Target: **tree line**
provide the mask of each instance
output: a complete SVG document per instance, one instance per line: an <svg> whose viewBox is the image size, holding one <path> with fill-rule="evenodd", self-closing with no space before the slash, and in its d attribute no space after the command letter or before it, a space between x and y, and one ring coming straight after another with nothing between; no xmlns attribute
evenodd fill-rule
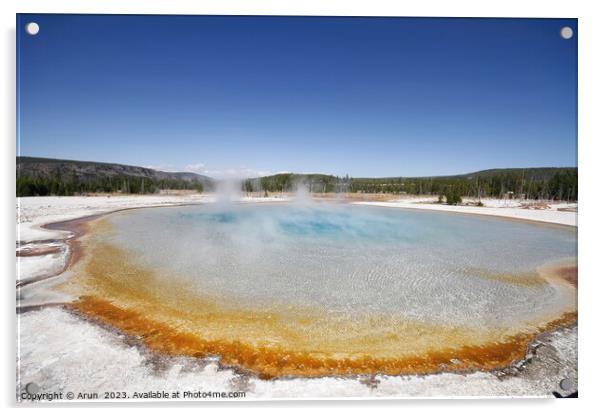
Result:
<svg viewBox="0 0 602 416"><path fill-rule="evenodd" d="M242 190L246 192L257 192L261 191L276 192L288 192L295 191L298 187L302 185L311 193L320 193L343 192L343 187L344 179L329 175L317 174L303 174L283 173L259 178L247 179L243 181Z"/></svg>
<svg viewBox="0 0 602 416"><path fill-rule="evenodd" d="M195 190L199 192L204 191L202 182L179 179L160 179L129 175L115 175L102 177L84 178L73 175L67 178L63 178L58 174L48 177L17 176L16 183L16 197L35 196L69 196L88 193L114 193L118 192L129 194L152 194L164 190Z"/></svg>
<svg viewBox="0 0 602 416"><path fill-rule="evenodd" d="M480 198L485 197L502 198L511 195L520 198L532 199L576 201L578 197L578 177L577 168L536 168L532 169L506 169L478 172L474 174L443 177L354 178L347 176L342 177L319 174L300 174L286 173L258 178L247 179L242 182L242 191L247 192L293 192L301 185L312 193L348 193L415 194L444 196L448 199L457 201L460 196ZM199 181L173 178L160 179L149 177L123 174L105 175L62 175L57 171L45 176L23 175L17 171L16 196L45 196L49 195L66 196L88 193L112 193L151 194L163 190L188 190L203 191L203 183Z"/></svg>
<svg viewBox="0 0 602 416"><path fill-rule="evenodd" d="M309 192L318 193L344 192L359 193L408 194L453 196L454 201L459 196L476 197L474 198L489 197L502 198L511 195L516 198L577 201L578 197L578 176L576 168L560 168L556 169L510 169L465 175L444 177L396 178L355 178L316 174L304 175L288 173L259 178L249 179L243 182L243 191L250 192L264 191L273 192L292 192L301 184L307 188Z"/></svg>

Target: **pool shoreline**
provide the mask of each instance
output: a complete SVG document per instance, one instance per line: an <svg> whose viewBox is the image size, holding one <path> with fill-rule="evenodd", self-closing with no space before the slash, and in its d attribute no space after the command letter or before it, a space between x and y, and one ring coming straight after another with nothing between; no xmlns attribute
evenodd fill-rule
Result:
<svg viewBox="0 0 602 416"><path fill-rule="evenodd" d="M551 221L544 219L527 218L511 216L498 211L502 209L513 209L511 208L483 208L486 210L499 210L494 212L473 212L462 210L466 206L452 206L437 204L428 204L412 203L413 206L403 205L399 205L395 203L364 201L366 202L351 202L350 205L366 206L392 209L403 210L410 210L420 212L435 212L445 214L449 214L471 216L477 216L502 219L507 221L511 221L525 223L530 223L535 225L548 226L569 229L578 229L577 223L573 224Z"/></svg>

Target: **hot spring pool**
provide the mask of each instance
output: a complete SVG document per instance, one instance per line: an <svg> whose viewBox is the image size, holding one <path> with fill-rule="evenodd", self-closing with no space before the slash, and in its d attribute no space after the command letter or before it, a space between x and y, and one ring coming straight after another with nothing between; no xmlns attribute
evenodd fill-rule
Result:
<svg viewBox="0 0 602 416"><path fill-rule="evenodd" d="M575 310L575 287L553 276L553 264L571 264L576 258L576 229L488 217L338 204L318 203L299 206L288 204L245 204L225 206L212 205L143 209L114 213L98 221L83 242L86 254L75 279L68 284L71 291L136 314L206 342L239 344L252 350L270 349L308 356L315 360L331 360L331 374L341 360L396 360L450 350L462 362L462 347L504 344L520 334L535 334L551 321ZM247 367L275 375L303 374L309 364L258 365L256 356ZM80 309L123 329L92 306ZM310 374L330 374L328 368ZM211 354L211 347L194 347ZM223 350L219 355L237 354Z"/></svg>

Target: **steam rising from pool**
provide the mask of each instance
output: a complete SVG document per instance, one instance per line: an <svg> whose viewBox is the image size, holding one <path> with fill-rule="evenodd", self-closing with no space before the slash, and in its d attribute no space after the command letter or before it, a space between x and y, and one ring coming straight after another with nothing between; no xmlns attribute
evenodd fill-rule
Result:
<svg viewBox="0 0 602 416"><path fill-rule="evenodd" d="M215 201L221 209L226 209L233 204L243 201L244 194L243 189L247 192L257 193L261 193L262 189L260 180L249 180L245 181L241 178L235 177L228 177L217 180L214 191ZM292 184L292 198L285 198L298 206L304 206L313 203L312 195L309 186L304 181L300 180Z"/></svg>
<svg viewBox="0 0 602 416"><path fill-rule="evenodd" d="M215 200L220 208L224 208L235 202L241 201L242 197L242 193L241 186L242 180L235 178L225 178L216 182L215 196L216 196Z"/></svg>
<svg viewBox="0 0 602 416"><path fill-rule="evenodd" d="M309 204L313 203L312 196L307 185L303 183L298 183L295 188L293 203L299 206L306 206Z"/></svg>

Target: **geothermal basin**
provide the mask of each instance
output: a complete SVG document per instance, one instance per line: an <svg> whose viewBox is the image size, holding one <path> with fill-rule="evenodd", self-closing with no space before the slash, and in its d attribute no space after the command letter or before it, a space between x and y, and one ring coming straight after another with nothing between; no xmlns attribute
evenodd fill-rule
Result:
<svg viewBox="0 0 602 416"><path fill-rule="evenodd" d="M162 354L198 357L217 356L222 364L266 378L278 377L371 374L414 374L501 368L523 358L528 345L538 333L576 321L576 228L481 216L328 203L292 204L267 204L263 203L154 208L121 211L91 221L90 232L80 239L83 255L73 268L73 276L58 287L78 299L70 306L76 312L142 340L145 346Z"/></svg>

